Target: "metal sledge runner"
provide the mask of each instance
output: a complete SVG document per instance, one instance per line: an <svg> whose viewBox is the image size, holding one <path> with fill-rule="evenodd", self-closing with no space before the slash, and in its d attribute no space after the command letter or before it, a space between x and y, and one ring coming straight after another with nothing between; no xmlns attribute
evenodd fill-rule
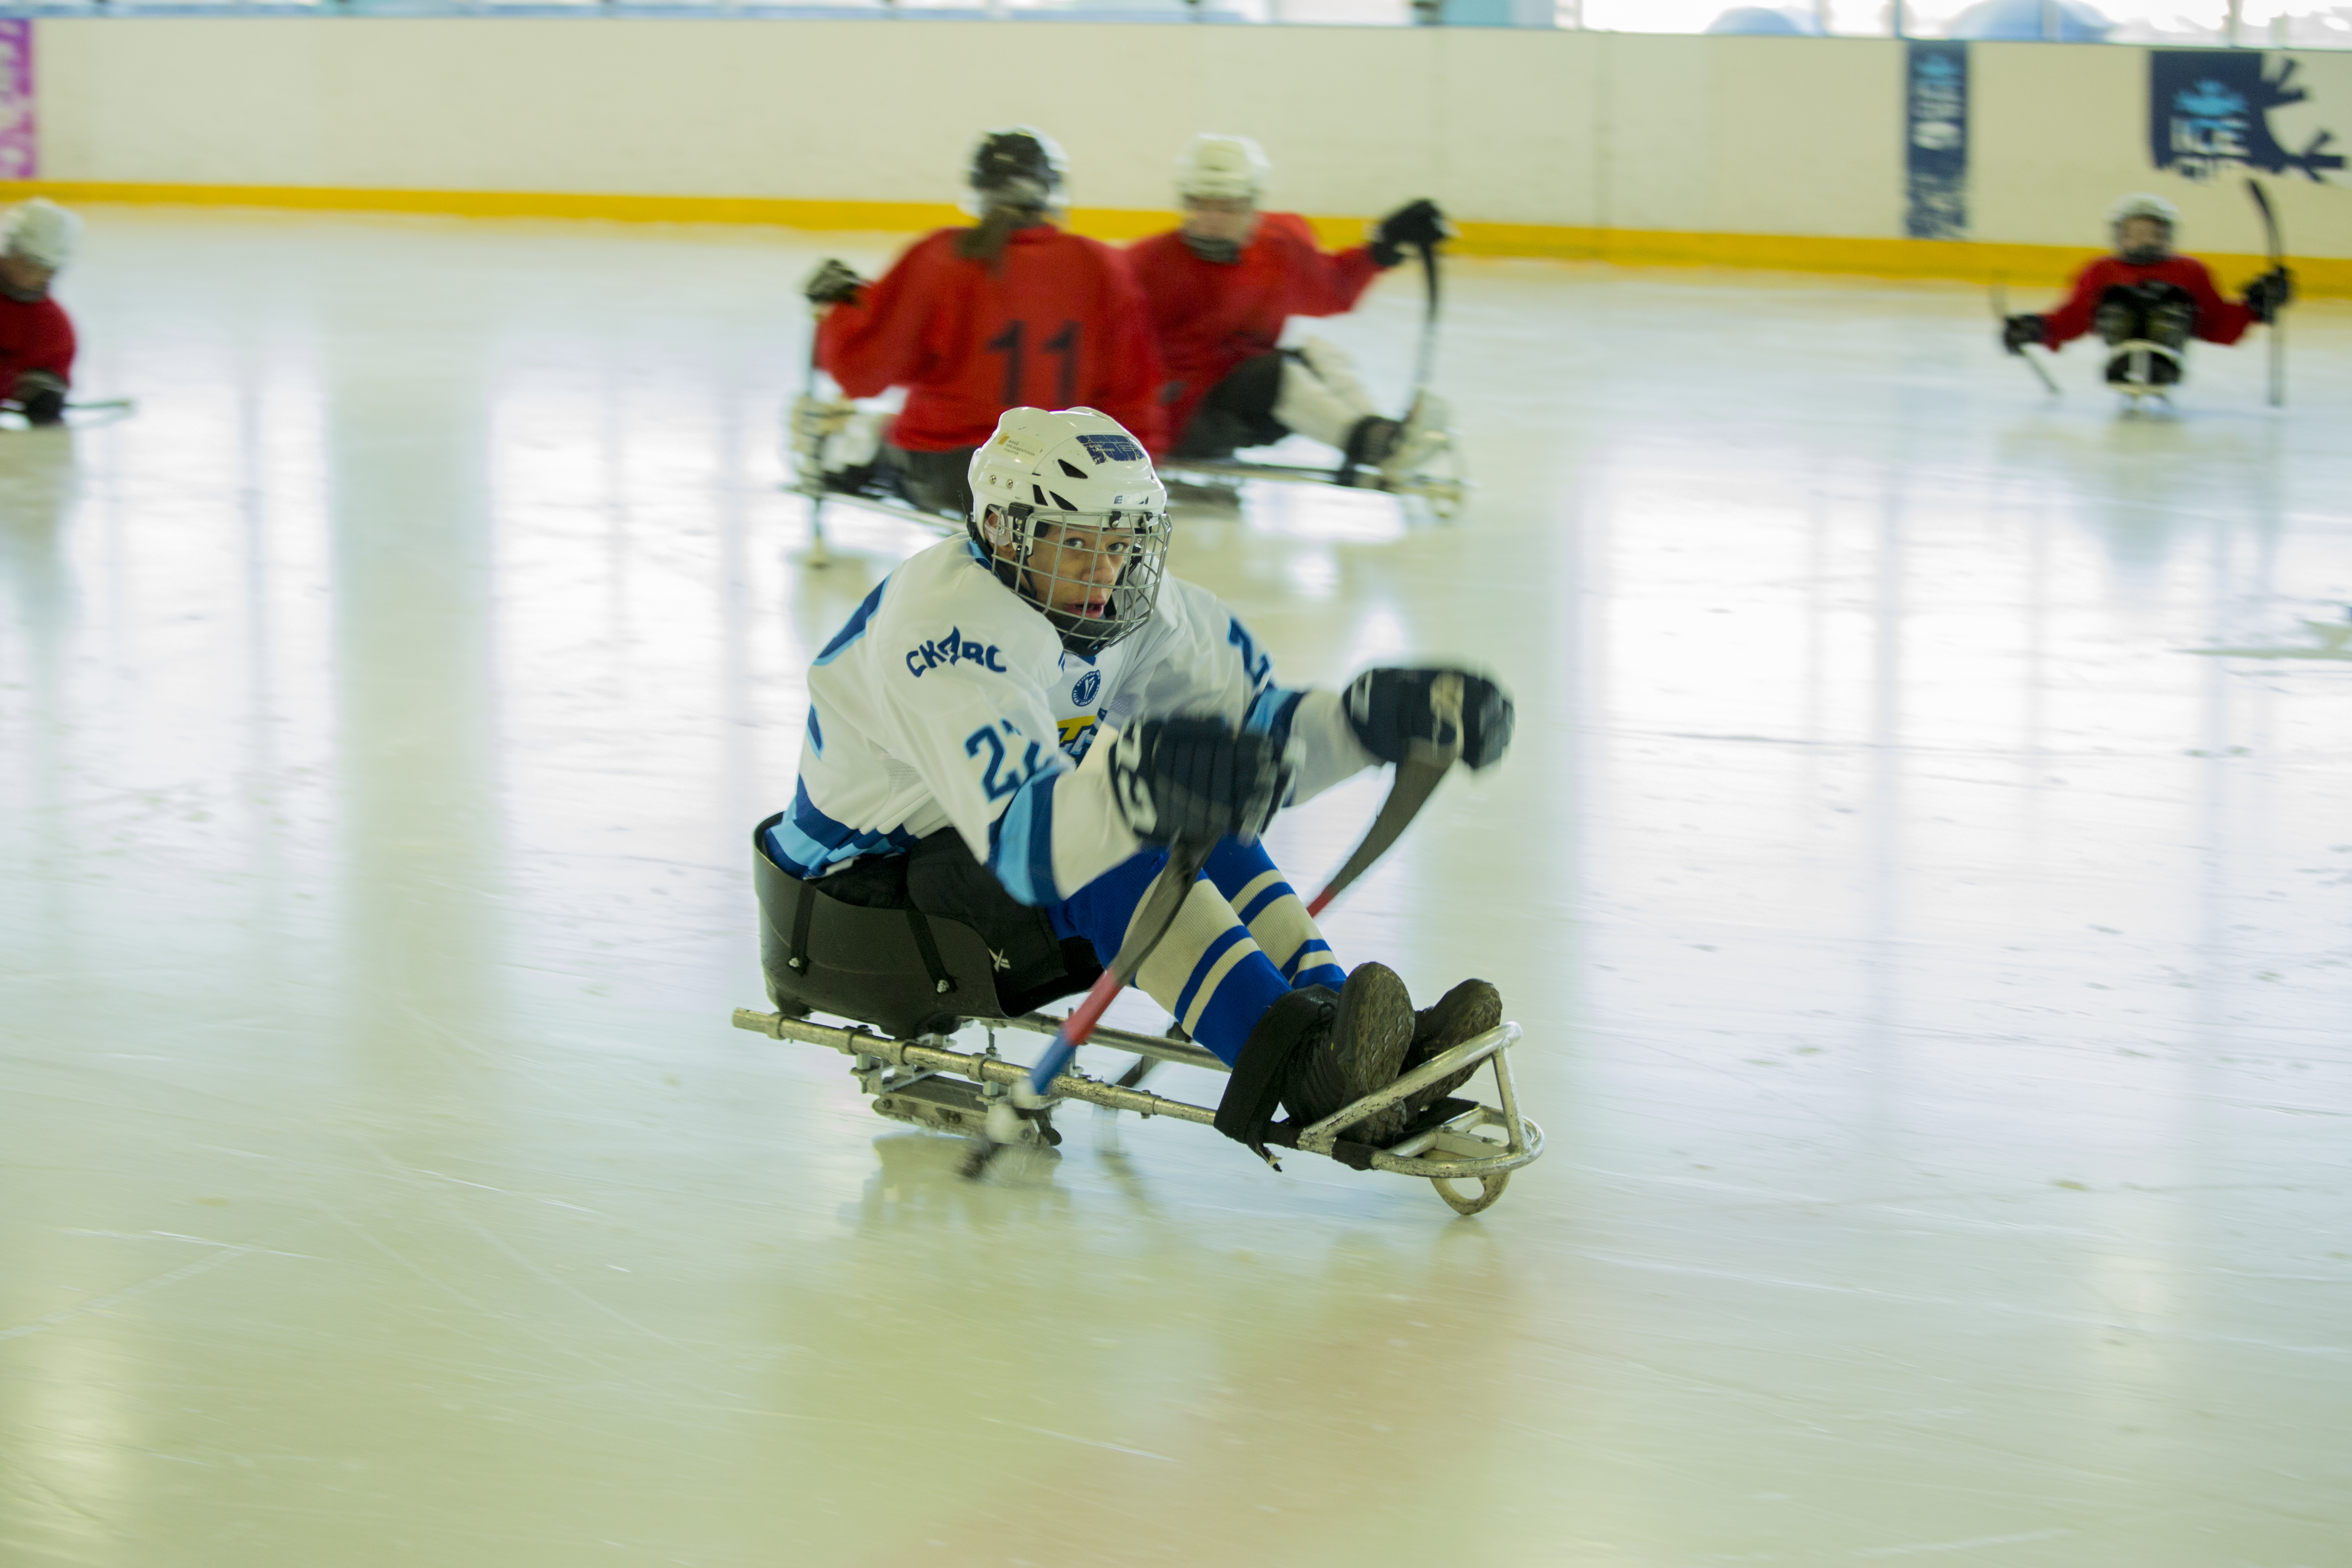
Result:
<svg viewBox="0 0 2352 1568"><path fill-rule="evenodd" d="M1518 1024L1507 1022L1413 1068L1393 1083L1308 1127L1270 1129L1268 1144L1332 1158L1348 1166L1426 1179L1458 1214L1475 1215L1500 1199L1511 1173L1536 1160L1544 1150L1543 1130L1519 1110L1507 1052L1522 1037ZM898 1038L857 1025L832 1026L783 1011L737 1010L733 1026L776 1038L822 1046L852 1058L853 1074L880 1116L941 1131L982 1137L990 1109L1030 1076L1030 1067L1000 1055L996 1037L1001 1029L1054 1036L1064 1021L1044 1014L953 1020L987 1026L988 1044L979 1052L952 1049L949 1027ZM1046 1111L1024 1122L1026 1142L1058 1143L1050 1109L1065 1100L1212 1126L1219 1121L1219 1110L1091 1077L1073 1068L1055 1078ZM1451 1099L1439 1101L1385 1148L1342 1139L1339 1131L1465 1068L1489 1067L1498 1105ZM1225 1072L1231 1069L1205 1049L1177 1040L1097 1026L1091 1041L1156 1060ZM1459 1183L1476 1183L1475 1191L1456 1190Z"/></svg>
<svg viewBox="0 0 2352 1568"><path fill-rule="evenodd" d="M1308 1123L1273 1121L1283 1065L1244 1058L1234 1067L1191 1040L1098 1027L1093 1016L1142 958L1125 952L1099 975L1072 974L1056 994L1089 993L1068 1018L1009 1004L997 981L1004 963L972 925L923 910L905 892L828 888L791 875L769 852L771 819L753 832L763 969L773 1011L736 1010L734 1026L772 1037L820 1045L852 1058L854 1075L881 1116L974 1139L973 1174L1000 1144L1059 1142L1051 1113L1064 1100L1209 1125L1276 1162L1275 1149L1325 1155L1350 1167L1425 1178L1458 1214L1476 1214L1500 1198L1511 1173L1540 1156L1544 1133L1519 1108L1507 1054L1522 1031L1507 1020L1433 1055L1391 1081ZM1388 805L1312 909L1322 910L1400 836L1449 765L1435 756L1412 758L1399 771ZM1492 1078L1496 1103L1446 1097L1424 1106L1383 1143L1360 1142L1346 1135L1372 1117L1483 1068ZM1144 1071L1165 1061L1232 1075L1215 1107L1166 1098L1139 1088ZM1070 1056L1080 1042L1133 1052L1139 1069L1112 1083L1079 1071ZM1032 1032L1053 1037L1034 1065L1000 1055L999 1031ZM1170 857L1174 886L1190 888L1201 858L1180 849ZM984 1049L956 1050L951 1037L974 1025L988 1032ZM845 1026L812 1021L812 1013L850 1020Z"/></svg>

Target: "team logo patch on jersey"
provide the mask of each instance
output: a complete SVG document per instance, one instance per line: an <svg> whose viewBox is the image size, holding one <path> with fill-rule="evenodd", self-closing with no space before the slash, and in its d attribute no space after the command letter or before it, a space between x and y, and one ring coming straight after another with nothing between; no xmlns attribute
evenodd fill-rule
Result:
<svg viewBox="0 0 2352 1568"><path fill-rule="evenodd" d="M1074 703L1082 706L1093 703L1099 690L1101 682L1099 670L1087 670L1072 689L1071 699Z"/></svg>
<svg viewBox="0 0 2352 1568"><path fill-rule="evenodd" d="M1145 453L1134 440L1123 434L1110 433L1091 433L1079 435L1076 437L1098 466L1113 462L1145 461Z"/></svg>
<svg viewBox="0 0 2352 1568"><path fill-rule="evenodd" d="M1006 668L1001 661L1001 647L997 645L984 645L975 640L963 640L959 628L952 628L940 638L925 641L905 654L905 662L911 675L920 678L934 668L971 661L994 672L1005 672Z"/></svg>

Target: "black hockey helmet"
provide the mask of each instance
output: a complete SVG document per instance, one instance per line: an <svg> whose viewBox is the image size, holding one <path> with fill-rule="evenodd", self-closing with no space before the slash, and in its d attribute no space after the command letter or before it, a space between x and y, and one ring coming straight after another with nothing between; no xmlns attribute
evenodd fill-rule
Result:
<svg viewBox="0 0 2352 1568"><path fill-rule="evenodd" d="M1059 146L1044 132L1029 126L1010 126L983 132L971 153L968 184L983 205L1044 208L1056 205L1066 175L1066 166Z"/></svg>

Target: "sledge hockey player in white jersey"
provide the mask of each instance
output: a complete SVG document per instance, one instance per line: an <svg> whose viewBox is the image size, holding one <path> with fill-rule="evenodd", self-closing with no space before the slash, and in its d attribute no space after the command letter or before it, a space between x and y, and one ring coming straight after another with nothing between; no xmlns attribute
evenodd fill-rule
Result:
<svg viewBox="0 0 2352 1568"><path fill-rule="evenodd" d="M971 459L969 534L918 552L873 592L814 660L800 777L792 807L767 830L762 847L783 870L850 903L903 901L976 928L992 951L999 997L1013 1014L1086 987L1113 954L1173 841L1216 845L1174 922L1135 979L1200 1044L1236 1068L1275 1069L1283 1101L1302 1123L1321 1119L1431 1056L1500 1023L1501 1000L1491 984L1468 980L1418 1016L1398 975L1374 963L1344 975L1303 905L1257 841L1273 814L1368 767L1402 761L1414 741L1457 746L1474 769L1498 762L1509 742L1514 710L1497 685L1470 672L1384 668L1361 674L1342 692L1285 689L1243 624L1205 590L1164 574L1170 527L1165 491L1141 446L1117 422L1093 410L1010 409ZM1452 1090L1455 1078L1356 1125L1352 1138L1391 1142L1413 1114ZM1461 681L1460 716L1442 715L1431 690L1446 676ZM860 889L877 879L897 890L877 898Z"/></svg>

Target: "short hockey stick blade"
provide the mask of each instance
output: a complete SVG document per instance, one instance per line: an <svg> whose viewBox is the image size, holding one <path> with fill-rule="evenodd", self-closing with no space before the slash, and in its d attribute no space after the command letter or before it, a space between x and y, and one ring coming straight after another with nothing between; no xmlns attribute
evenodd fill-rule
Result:
<svg viewBox="0 0 2352 1568"><path fill-rule="evenodd" d="M1342 868L1307 906L1310 916L1319 916L1331 902L1385 854L1418 814L1451 765L1451 760L1437 762L1411 758L1399 765L1388 796L1370 829Z"/></svg>
<svg viewBox="0 0 2352 1568"><path fill-rule="evenodd" d="M1389 795L1370 828L1343 867L1308 906L1309 916L1318 916L1349 886L1382 856L1415 817L1459 754L1465 740L1464 686L1458 674L1440 675L1430 690L1433 715L1441 726L1451 726L1452 742L1412 742L1398 767Z"/></svg>

